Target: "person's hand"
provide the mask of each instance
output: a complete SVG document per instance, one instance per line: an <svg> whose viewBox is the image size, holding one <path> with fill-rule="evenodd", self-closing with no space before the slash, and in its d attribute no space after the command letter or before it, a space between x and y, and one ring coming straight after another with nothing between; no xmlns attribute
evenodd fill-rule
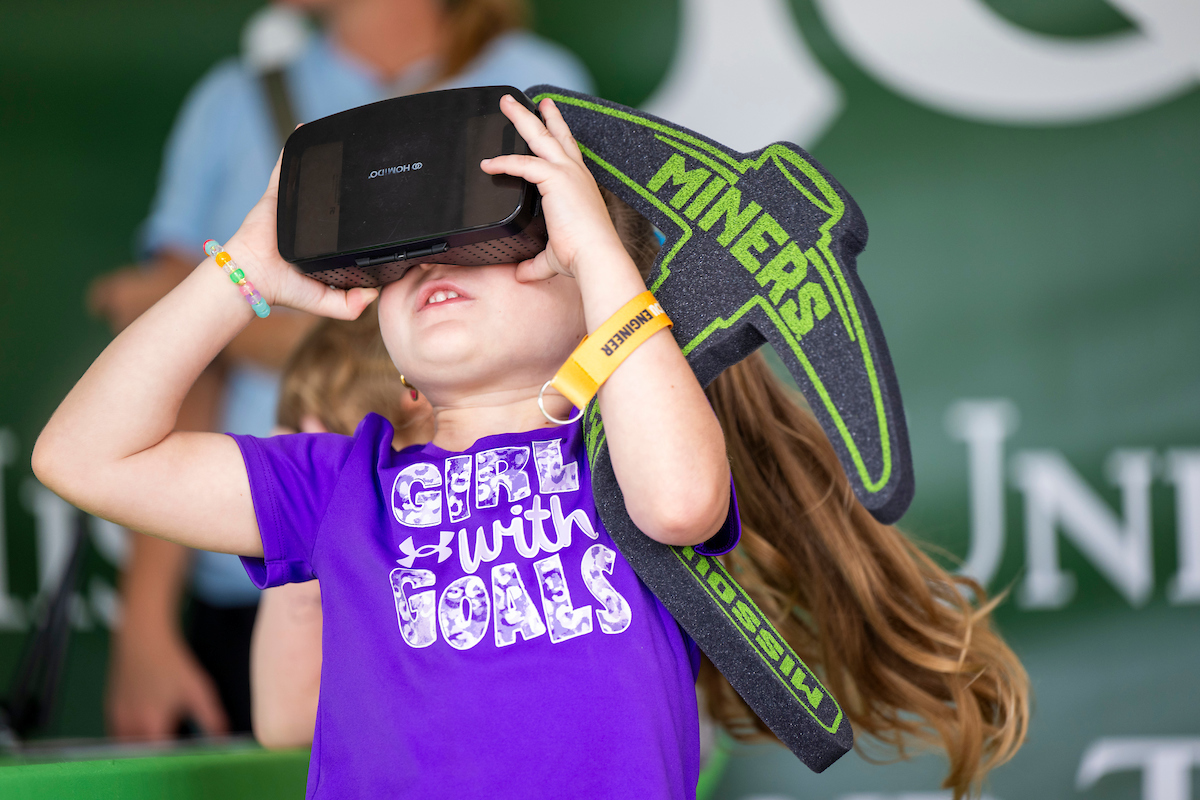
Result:
<svg viewBox="0 0 1200 800"><path fill-rule="evenodd" d="M246 217L236 233L224 246L234 260L270 305L281 305L322 316L343 319L355 319L378 294L378 289L357 287L347 290L333 288L300 273L281 257L278 252L276 225L278 185L281 159L276 162L266 192Z"/></svg>
<svg viewBox="0 0 1200 800"><path fill-rule="evenodd" d="M186 277L200 260L187 258L176 252L167 251L157 255L152 261L146 264L126 267L109 272L93 280L88 289L86 304L91 313L106 320L114 333L118 333L165 295Z"/></svg>
<svg viewBox="0 0 1200 800"><path fill-rule="evenodd" d="M114 637L108 687L105 704L108 727L111 735L121 738L156 740L173 738L182 722L190 720L206 735L218 735L228 733L229 724L214 684L177 633L165 631L157 634L139 630L123 630Z"/></svg>
<svg viewBox="0 0 1200 800"><path fill-rule="evenodd" d="M481 161L483 172L517 176L537 185L542 197L542 206L550 239L545 251L519 265L515 276L522 281L542 280L557 274L576 276L582 261L602 263L613 254L625 255L625 251L613 226L602 196L564 119L551 99L545 98L539 106L545 125L534 113L507 94L501 99L501 110L512 122L535 155L505 155Z"/></svg>

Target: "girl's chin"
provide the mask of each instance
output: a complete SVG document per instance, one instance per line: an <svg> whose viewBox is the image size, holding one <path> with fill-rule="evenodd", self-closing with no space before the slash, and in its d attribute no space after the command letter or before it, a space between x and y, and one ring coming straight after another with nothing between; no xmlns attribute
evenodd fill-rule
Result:
<svg viewBox="0 0 1200 800"><path fill-rule="evenodd" d="M474 382L482 373L491 372L491 366L502 360L499 353L491 353L474 341L443 341L433 343L423 343L396 361L408 369L411 376L424 375L435 376L440 383Z"/></svg>

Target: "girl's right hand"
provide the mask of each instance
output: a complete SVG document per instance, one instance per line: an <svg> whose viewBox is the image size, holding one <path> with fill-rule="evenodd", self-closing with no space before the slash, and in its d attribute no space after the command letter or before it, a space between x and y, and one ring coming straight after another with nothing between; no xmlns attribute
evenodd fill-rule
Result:
<svg viewBox="0 0 1200 800"><path fill-rule="evenodd" d="M282 154L274 167L267 190L246 217L236 233L224 246L238 266L246 272L247 279L252 282L270 306L280 305L322 316L343 319L356 319L364 308L378 296L379 289L358 287L347 290L333 288L300 273L278 254L276 225L278 185Z"/></svg>

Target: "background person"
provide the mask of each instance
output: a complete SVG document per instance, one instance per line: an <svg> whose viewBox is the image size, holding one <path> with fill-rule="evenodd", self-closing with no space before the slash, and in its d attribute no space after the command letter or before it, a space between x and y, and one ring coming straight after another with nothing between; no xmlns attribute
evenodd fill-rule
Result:
<svg viewBox="0 0 1200 800"><path fill-rule="evenodd" d="M432 409L425 398L405 387L385 348L380 334L376 304L370 305L356 321L322 319L296 349L282 373L277 432L334 433L352 436L359 422L372 411L391 421L394 430L393 449L429 442L433 434ZM322 616L319 580L264 589L254 627L250 663L253 730L256 738L266 747L308 747L312 741L320 685Z"/></svg>
<svg viewBox="0 0 1200 800"><path fill-rule="evenodd" d="M257 200L280 150L281 115L303 122L389 97L433 88L501 84L522 88L544 82L589 92L592 83L583 65L571 53L521 28L528 16L524 0L301 0L290 5L315 15L321 31L303 40L279 71L264 73L242 61L229 60L214 67L189 94L169 138L155 201L138 238L144 263L98 279L90 295L91 307L120 331L184 278L198 261L200 243L209 238L228 239ZM120 580L126 618L113 638L106 712L110 733L123 737L160 738L171 736L189 718L205 733L250 731L248 652L258 594L234 556L202 552L192 561L188 645L180 628L179 601L188 578L190 556L185 547L135 535L130 560ZM281 311L240 334L197 382L181 412L180 426L266 436L273 426L277 397L277 370L314 321L306 315Z"/></svg>

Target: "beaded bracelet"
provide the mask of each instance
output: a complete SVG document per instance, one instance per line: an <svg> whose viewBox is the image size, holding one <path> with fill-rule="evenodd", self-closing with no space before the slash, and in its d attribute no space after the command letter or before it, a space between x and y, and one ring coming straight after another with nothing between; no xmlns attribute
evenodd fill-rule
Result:
<svg viewBox="0 0 1200 800"><path fill-rule="evenodd" d="M206 254L214 257L217 265L222 268L239 289L258 317L265 318L270 314L270 307L257 291L252 283L246 279L243 271L235 264L230 256L217 241L212 239L205 241L203 247Z"/></svg>

